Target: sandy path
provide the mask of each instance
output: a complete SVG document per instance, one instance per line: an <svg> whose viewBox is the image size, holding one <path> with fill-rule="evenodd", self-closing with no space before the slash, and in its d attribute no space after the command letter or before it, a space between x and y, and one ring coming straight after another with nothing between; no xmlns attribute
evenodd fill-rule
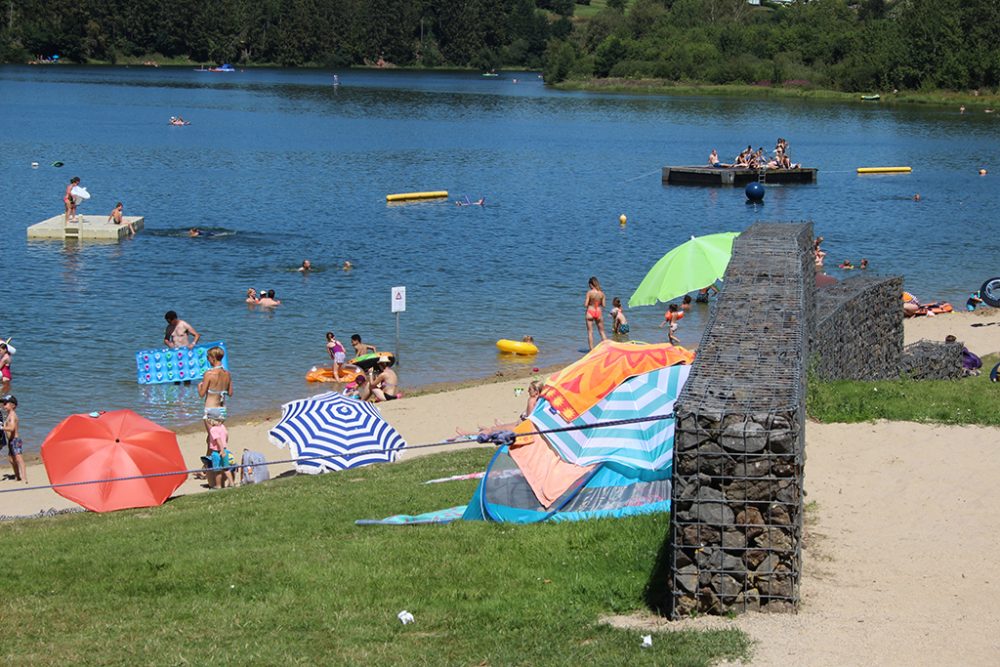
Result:
<svg viewBox="0 0 1000 667"><path fill-rule="evenodd" d="M692 628L738 627L756 640L752 665L806 665L818 667L861 664L882 665L996 665L1000 656L1000 574L993 571L992 558L1000 528L1000 515L995 511L999 497L1000 458L995 455L999 431L977 427L941 427L904 423L881 422L868 425L807 425L807 501L810 505L800 611L797 615L748 614L732 620L716 617L673 623L651 618L614 618L611 622L625 627L665 630Z"/></svg>

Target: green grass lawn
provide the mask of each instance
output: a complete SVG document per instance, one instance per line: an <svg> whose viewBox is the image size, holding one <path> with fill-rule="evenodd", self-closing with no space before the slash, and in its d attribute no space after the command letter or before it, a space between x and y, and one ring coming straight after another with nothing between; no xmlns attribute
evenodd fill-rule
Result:
<svg viewBox="0 0 1000 667"><path fill-rule="evenodd" d="M103 515L77 514L0 524L5 569L0 598L0 618L7 619L0 642L0 661L15 664L140 664L619 665L708 665L716 658L746 656L749 640L740 631L678 632L656 636L652 649L640 649L641 633L614 629L598 622L601 615L643 609L644 591L668 528L667 515L566 524L515 526L473 522L421 527L355 527L354 519L422 512L467 502L476 482L421 485L427 479L483 469L491 452L478 450L422 458L398 465L370 467L343 473L275 480L267 484L179 498L162 507ZM415 623L403 626L395 615L405 608L415 616Z"/></svg>
<svg viewBox="0 0 1000 667"><path fill-rule="evenodd" d="M982 375L955 380L924 380L918 381L903 379L874 382L841 381L833 382L820 382L810 378L808 385L807 409L810 416L822 422L860 422L880 419L949 424L974 424L990 426L1000 426L1000 383L992 383L989 378L989 371L1000 359L1000 355L987 355L983 360Z"/></svg>

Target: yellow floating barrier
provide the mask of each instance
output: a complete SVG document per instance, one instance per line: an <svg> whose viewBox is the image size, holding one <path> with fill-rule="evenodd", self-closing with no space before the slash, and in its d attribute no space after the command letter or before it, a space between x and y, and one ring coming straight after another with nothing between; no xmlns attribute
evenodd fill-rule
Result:
<svg viewBox="0 0 1000 667"><path fill-rule="evenodd" d="M408 201L415 200L428 199L447 198L449 195L448 191L430 191L426 192L417 192L390 194L386 196L386 202L392 202Z"/></svg>
<svg viewBox="0 0 1000 667"><path fill-rule="evenodd" d="M896 166L894 167L861 167L857 168L857 173L861 174L899 173L909 173L913 170L908 166Z"/></svg>

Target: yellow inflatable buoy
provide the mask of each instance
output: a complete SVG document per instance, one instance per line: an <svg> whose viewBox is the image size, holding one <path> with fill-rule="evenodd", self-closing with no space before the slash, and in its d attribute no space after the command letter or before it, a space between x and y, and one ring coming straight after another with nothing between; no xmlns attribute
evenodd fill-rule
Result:
<svg viewBox="0 0 1000 667"><path fill-rule="evenodd" d="M520 341L516 341L505 339L501 339L496 342L497 348L502 352L523 355L532 355L537 354L538 348L532 343Z"/></svg>
<svg viewBox="0 0 1000 667"><path fill-rule="evenodd" d="M447 198L449 193L446 191L429 191L425 192L415 192L391 194L386 195L386 201L391 202L408 201L415 200L428 199Z"/></svg>
<svg viewBox="0 0 1000 667"><path fill-rule="evenodd" d="M861 167L857 168L857 174L871 174L894 173L910 173L913 169L908 166L896 166L892 167Z"/></svg>
<svg viewBox="0 0 1000 667"><path fill-rule="evenodd" d="M627 218L625 214L621 214L619 218L620 225L624 226L627 222Z"/></svg>

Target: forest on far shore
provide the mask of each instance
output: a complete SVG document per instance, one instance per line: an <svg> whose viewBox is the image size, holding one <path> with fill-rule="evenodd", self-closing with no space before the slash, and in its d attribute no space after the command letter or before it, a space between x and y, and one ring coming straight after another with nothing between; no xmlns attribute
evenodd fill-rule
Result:
<svg viewBox="0 0 1000 667"><path fill-rule="evenodd" d="M543 69L546 82L593 78L654 79L686 83L791 85L845 91L884 90L995 90L1000 84L999 0L815 0L753 6L744 0L531 0L131 0L0 0L0 62L23 63L58 55L60 62L111 63L164 59L168 62L224 63L343 68L352 66L455 67L489 70L503 67Z"/></svg>

